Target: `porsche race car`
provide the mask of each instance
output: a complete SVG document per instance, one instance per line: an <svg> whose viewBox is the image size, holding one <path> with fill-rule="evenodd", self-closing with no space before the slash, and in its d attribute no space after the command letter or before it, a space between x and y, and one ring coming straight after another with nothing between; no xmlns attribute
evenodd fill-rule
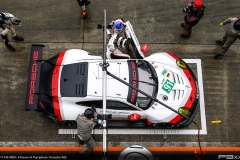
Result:
<svg viewBox="0 0 240 160"><path fill-rule="evenodd" d="M160 128L174 128L187 127L195 116L198 109L199 93L197 81L192 71L184 61L172 53L166 52L162 52L153 54L143 59L115 59L107 60L108 66L106 70L124 81L137 88L163 103L169 106L178 112L190 117L187 119L172 111L132 88L107 75L107 101L106 112L112 116L108 121L108 126L123 127L144 127L151 125ZM75 49L67 50L52 57L46 60L42 60L43 45L32 45L30 60L25 110L27 111L32 110L44 112L55 121L70 124L75 123L76 117L80 114L84 113L85 109L95 106L98 115L103 114L102 75L102 70L101 65L103 62L102 56L95 56L83 50Z"/></svg>

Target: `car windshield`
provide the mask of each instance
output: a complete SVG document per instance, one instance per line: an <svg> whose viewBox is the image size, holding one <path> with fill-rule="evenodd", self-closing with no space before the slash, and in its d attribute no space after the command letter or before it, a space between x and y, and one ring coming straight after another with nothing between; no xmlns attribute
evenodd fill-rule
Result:
<svg viewBox="0 0 240 160"><path fill-rule="evenodd" d="M142 91L146 93L154 98L156 98L158 89L158 80L157 75L155 70L150 63L144 60L132 60L129 62L129 83L136 87ZM140 93L135 91L135 90L130 88L129 91L128 97L128 101L133 104L136 104L137 102L137 106L145 110L146 109L147 109L152 105L153 101L153 100Z"/></svg>

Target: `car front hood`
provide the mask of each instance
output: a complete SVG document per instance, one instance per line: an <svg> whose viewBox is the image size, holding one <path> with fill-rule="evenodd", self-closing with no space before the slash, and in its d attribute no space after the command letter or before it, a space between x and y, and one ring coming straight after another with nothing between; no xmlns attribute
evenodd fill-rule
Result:
<svg viewBox="0 0 240 160"><path fill-rule="evenodd" d="M188 80L183 71L175 68L158 64L158 66L156 69L158 76L159 85L157 99L166 104L172 106L183 106L187 100L190 95L192 89L191 85Z"/></svg>
<svg viewBox="0 0 240 160"><path fill-rule="evenodd" d="M191 84L184 70L160 63L158 63L154 62L153 66L155 69L158 76L158 80L159 84L157 97L156 98L162 103L170 107L178 112L178 109L181 107L188 106L189 100L190 98L193 102L197 93L192 94L195 89L196 91L196 85ZM175 113L171 110L167 108L163 105L156 102L154 102L152 106L147 110L145 112L146 115L148 120L154 123L169 122L175 123L175 119L179 119L176 113ZM191 105L189 105L189 110L191 107ZM193 95L193 98L190 97ZM194 81L193 78L192 81ZM192 75L187 75L190 76Z"/></svg>

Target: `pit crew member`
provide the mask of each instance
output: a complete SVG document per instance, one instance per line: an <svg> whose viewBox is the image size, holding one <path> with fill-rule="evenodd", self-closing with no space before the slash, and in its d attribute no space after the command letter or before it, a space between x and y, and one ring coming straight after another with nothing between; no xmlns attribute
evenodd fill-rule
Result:
<svg viewBox="0 0 240 160"><path fill-rule="evenodd" d="M90 4L90 1L86 0L77 0L78 3L82 11L81 15L82 15L83 18L85 18L87 14L86 10L86 6Z"/></svg>
<svg viewBox="0 0 240 160"><path fill-rule="evenodd" d="M2 38L3 38L5 46L10 50L13 51L17 50L13 47L13 46L9 44L9 40L8 38L9 36L13 37L14 40L19 41L24 41L24 39L16 34L15 30L13 26L16 25L20 25L21 23L21 21L17 18L12 15L12 14L4 12L0 12L0 33Z"/></svg>
<svg viewBox="0 0 240 160"><path fill-rule="evenodd" d="M78 115L76 120L77 124L77 134L79 138L81 143L85 145L83 149L79 151L79 154L86 154L91 152L95 146L96 145L94 140L91 135L93 129L97 123L93 121L93 119L96 114L96 113L95 109L94 109L89 108L85 110L84 114L80 114Z"/></svg>
<svg viewBox="0 0 240 160"><path fill-rule="evenodd" d="M181 25L184 29L186 33L181 35L182 38L186 38L190 37L192 32L192 28L198 23L203 16L204 14L204 9L203 2L200 0L188 0L188 4L187 7L183 9L183 13L184 11L186 14L184 18L185 22L186 23L181 23Z"/></svg>
<svg viewBox="0 0 240 160"><path fill-rule="evenodd" d="M222 47L222 48L219 54L215 56L215 59L221 59L223 56L231 46L237 39L237 38L240 39L240 21L239 19L235 17L236 18L229 18L220 23L219 27L220 26L221 27L226 24L230 23L230 25L225 33L225 35L223 37L222 42L221 40L217 40L216 43L223 46Z"/></svg>
<svg viewBox="0 0 240 160"><path fill-rule="evenodd" d="M113 30L112 36L111 37L113 41L113 45L109 44L108 45L109 50L113 53L110 54L112 54L111 56L115 58L113 59L127 59L131 58L132 59L136 59L136 57L135 55L131 44L132 40L131 38L127 38L126 39L124 31L125 33L126 26L123 19L121 18L117 18L117 19L111 22L110 25ZM119 54L118 52L115 52L117 48L119 50L123 53ZM107 56L109 56L108 54Z"/></svg>

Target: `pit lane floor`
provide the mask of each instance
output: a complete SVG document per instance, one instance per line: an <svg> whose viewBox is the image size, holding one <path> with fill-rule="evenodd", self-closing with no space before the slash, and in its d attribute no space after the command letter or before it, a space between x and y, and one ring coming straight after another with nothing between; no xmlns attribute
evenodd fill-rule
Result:
<svg viewBox="0 0 240 160"><path fill-rule="evenodd" d="M31 44L41 44L45 45L43 54L43 58L47 58L64 50L74 48L83 49L97 55L102 54L102 31L97 29L97 24L102 24L103 20L103 9L107 9L107 22L110 22L118 16L130 21L136 34L140 44L149 43L149 53L161 51L169 51L184 59L201 59L202 65L204 98L206 117L207 134L200 137L202 144L217 146L235 147L239 146L240 133L238 115L240 114L239 105L239 93L240 88L239 73L240 50L238 41L232 46L222 60L214 60L213 57L218 53L221 48L215 44L215 40L221 39L227 26L220 28L218 26L220 22L231 16L238 16L240 6L237 0L221 0L217 1L211 0L205 2L206 9L204 18L193 29L192 37L188 39L183 39L178 36L184 32L180 25L183 21L184 14L181 14L182 8L186 6L186 0L152 1L148 3L142 1L134 0L130 1L124 0L113 3L109 0L102 1L96 0L89 5L88 10L89 17L85 19L80 18L80 10L76 1L68 0L61 2L55 0L43 1L37 0L33 1L29 0L17 1L10 0L2 2L0 7L1 11L10 12L22 20L23 24L21 27L14 26L17 34L25 38L25 42L9 42L18 50L15 52L11 52L6 49L3 43L0 43L0 123L1 129L0 136L1 146L8 146L12 143L21 146L20 143L36 144L42 145L49 142L58 142L56 143L68 142L77 143L77 138L73 139L71 135L58 135L58 129L75 129L75 127L69 127L54 123L42 113L24 111L25 97L27 82L29 56ZM197 143L197 135L167 135L166 139L161 135L149 135L109 135L109 142L115 146L121 145L121 142L152 144L150 142L159 142L159 146L169 145L173 147L178 143L186 147ZM99 145L102 140L102 135L95 135L95 139ZM210 123L213 120L221 120L221 123L215 124ZM201 117L197 116L195 120L199 121ZM188 129L195 128L191 125Z"/></svg>

